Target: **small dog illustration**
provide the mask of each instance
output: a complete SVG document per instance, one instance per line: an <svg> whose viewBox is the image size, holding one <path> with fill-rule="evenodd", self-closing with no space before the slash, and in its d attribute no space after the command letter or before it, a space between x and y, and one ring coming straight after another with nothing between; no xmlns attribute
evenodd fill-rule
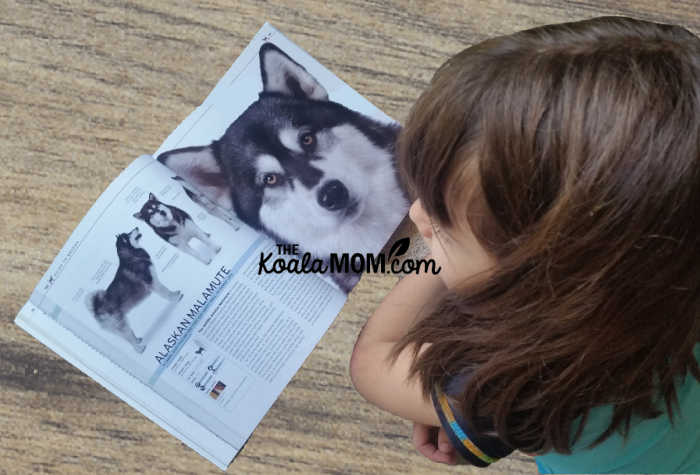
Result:
<svg viewBox="0 0 700 475"><path fill-rule="evenodd" d="M117 236L116 247L119 260L119 265L113 280L105 290L100 290L90 293L86 298L86 303L89 309L102 328L115 334L127 340L139 354L145 350L146 345L141 338L137 338L128 323L126 315L130 310L145 299L153 292L170 301L179 301L183 295L180 291L172 291L159 281L149 254L138 243L142 235L137 227L128 233L122 233Z"/></svg>
<svg viewBox="0 0 700 475"><path fill-rule="evenodd" d="M140 211L134 214L135 218L145 221L155 232L159 236L170 244L196 258L207 265L211 263L213 255L220 251L222 247L210 240L210 234L202 230L193 220L188 213L177 207L160 202L153 193L149 193L149 198ZM190 240L195 238L203 243L208 252L201 251L189 245Z"/></svg>

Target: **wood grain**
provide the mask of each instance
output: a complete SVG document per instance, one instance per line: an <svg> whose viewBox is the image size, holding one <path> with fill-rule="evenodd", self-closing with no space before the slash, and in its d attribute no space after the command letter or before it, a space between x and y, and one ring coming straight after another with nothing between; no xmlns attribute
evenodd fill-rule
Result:
<svg viewBox="0 0 700 475"><path fill-rule="evenodd" d="M106 1L0 0L0 283L0 473L104 473L219 473L213 466L13 325L14 316L82 216L111 180L137 155L153 152L173 128L202 101L265 20L270 22L381 109L401 121L437 66L460 49L485 38L543 24L614 14L682 24L697 32L700 26L697 1L435 0L349 0L323 3L310 0L275 2L210 0L204 2L149 0ZM532 459L518 453L481 472L469 467L448 468L428 462L412 449L409 425L370 406L352 389L347 369L354 339L367 317L396 281L391 277L365 276L337 319L270 411L228 472L242 473L499 473L536 472Z"/></svg>

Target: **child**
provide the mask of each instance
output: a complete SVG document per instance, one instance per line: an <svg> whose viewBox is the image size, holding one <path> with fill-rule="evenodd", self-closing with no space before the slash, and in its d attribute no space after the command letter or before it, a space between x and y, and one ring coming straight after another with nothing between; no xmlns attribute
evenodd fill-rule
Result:
<svg viewBox="0 0 700 475"><path fill-rule="evenodd" d="M700 203L700 39L681 27L617 17L607 17L578 22L545 26L482 42L459 53L441 67L412 110L398 144L398 166L417 198L409 213L442 270L438 273L405 276L370 318L355 344L351 362L352 383L367 400L414 423L413 442L421 453L437 462L487 465L516 449L535 456L540 472L700 472L700 220L696 212Z"/></svg>

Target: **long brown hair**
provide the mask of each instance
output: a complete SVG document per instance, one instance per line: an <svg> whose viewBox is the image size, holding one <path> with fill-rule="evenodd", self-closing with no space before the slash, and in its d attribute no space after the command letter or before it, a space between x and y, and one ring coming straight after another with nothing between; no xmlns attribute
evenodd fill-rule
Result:
<svg viewBox="0 0 700 475"><path fill-rule="evenodd" d="M581 433L591 407L608 404L615 406L611 423L594 443L599 443L617 429L626 435L633 413L647 419L660 414L659 405L673 417L678 379L689 373L700 380L700 370L692 352L700 337L700 98L700 40L684 28L619 17L604 17L584 21L544 26L485 41L456 54L437 71L429 88L414 105L398 142L399 170L429 215L439 226L458 231L466 221L497 264L486 277L469 280L440 299L394 348L393 357L408 346L416 350L411 376L420 375L425 396L449 377L465 372L471 375L459 402L466 418L478 426L482 417L493 421L493 427L505 442L526 452L569 451ZM417 351L422 343L433 344L418 358Z"/></svg>

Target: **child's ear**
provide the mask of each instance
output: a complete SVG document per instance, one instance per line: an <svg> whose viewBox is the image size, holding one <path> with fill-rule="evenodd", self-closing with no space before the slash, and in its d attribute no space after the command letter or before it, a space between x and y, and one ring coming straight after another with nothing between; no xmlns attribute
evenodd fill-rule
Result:
<svg viewBox="0 0 700 475"><path fill-rule="evenodd" d="M428 240L432 238L433 230L432 224L427 214L424 210L420 201L416 199L409 209L409 217L416 227L423 238Z"/></svg>
<svg viewBox="0 0 700 475"><path fill-rule="evenodd" d="M272 43L264 43L259 52L261 73L264 92L274 92L294 97L318 100L328 100L328 93L310 73Z"/></svg>

